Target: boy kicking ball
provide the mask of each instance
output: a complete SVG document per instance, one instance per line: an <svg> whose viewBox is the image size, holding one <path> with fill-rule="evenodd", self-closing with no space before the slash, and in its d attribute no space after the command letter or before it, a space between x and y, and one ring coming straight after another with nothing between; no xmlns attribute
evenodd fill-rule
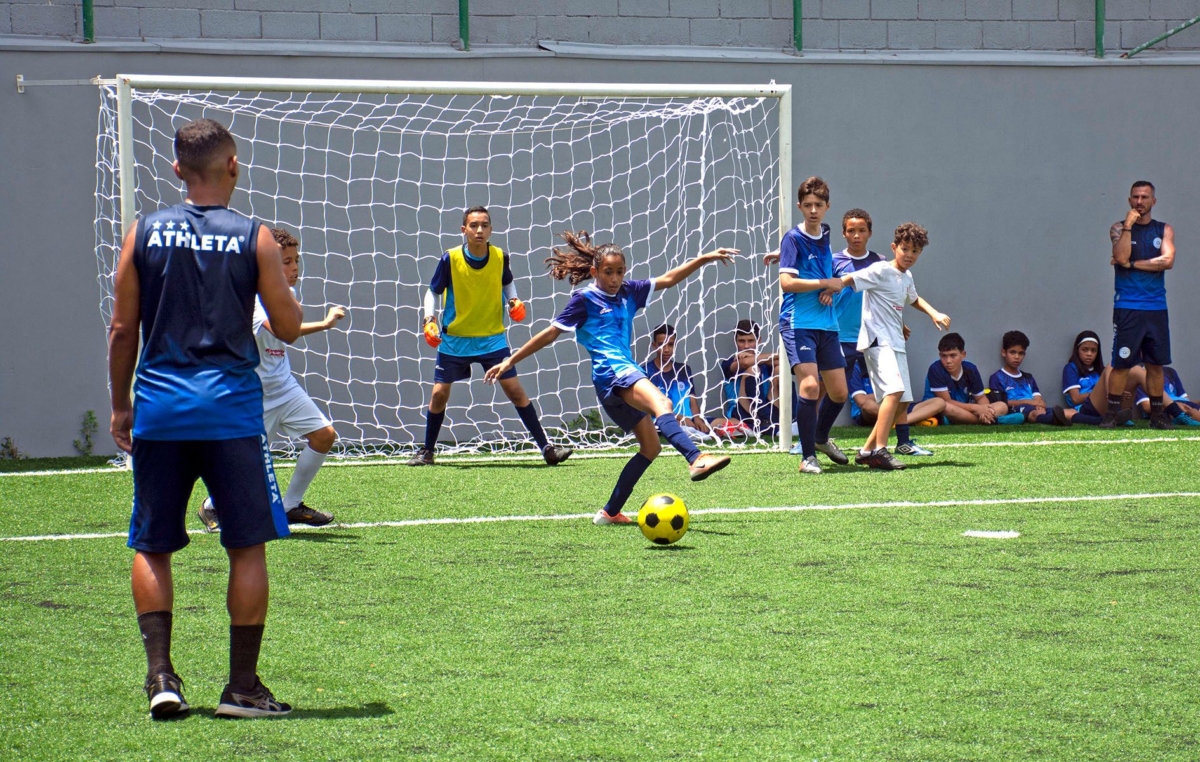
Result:
<svg viewBox="0 0 1200 762"><path fill-rule="evenodd" d="M283 501L289 524L306 524L312 526L323 526L333 521L332 514L311 508L303 503L304 494L338 438L330 420L320 410L292 374L286 351L287 344L276 337L260 301L255 301L253 327L260 358L257 370L263 388L264 428L269 440L279 434L307 440L307 448L300 453ZM288 285L294 290L299 278L299 241L286 230L276 228L269 231L282 250L283 269ZM333 328L346 314L344 307L332 306L323 321L301 324L300 337ZM216 532L219 528L219 513L211 498L206 496L198 512L206 532Z"/></svg>
<svg viewBox="0 0 1200 762"><path fill-rule="evenodd" d="M890 262L881 262L831 280L831 292L850 286L863 294L862 318L857 347L863 353L879 409L877 419L870 435L855 459L855 463L883 470L900 470L906 467L886 449L890 430L906 419L907 403L914 401L908 369L902 312L905 305L910 304L929 315L940 331L949 327L950 317L935 309L917 294L910 270L928 243L927 231L917 223L908 222L897 227L891 247L895 258Z"/></svg>

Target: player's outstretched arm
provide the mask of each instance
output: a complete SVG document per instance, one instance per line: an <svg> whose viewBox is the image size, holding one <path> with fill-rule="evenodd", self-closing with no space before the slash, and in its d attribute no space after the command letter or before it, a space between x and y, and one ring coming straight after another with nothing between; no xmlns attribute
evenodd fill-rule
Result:
<svg viewBox="0 0 1200 762"><path fill-rule="evenodd" d="M732 255L738 254L739 250L725 247L700 255L654 279L654 286L656 291L671 288L693 274L707 263L719 261L726 265L733 261Z"/></svg>
<svg viewBox="0 0 1200 762"><path fill-rule="evenodd" d="M944 330L949 327L951 320L949 316L938 311L922 298L918 297L916 301L913 303L915 307L929 315L935 325L940 330Z"/></svg>
<svg viewBox="0 0 1200 762"><path fill-rule="evenodd" d="M300 336L305 336L322 331L332 329L341 320L346 316L346 310L342 306L335 306L329 308L324 320L318 322L302 323L300 330Z"/></svg>
<svg viewBox="0 0 1200 762"><path fill-rule="evenodd" d="M282 341L292 344L300 335L303 313L288 284L282 268L281 250L267 226L260 224L257 244L258 278L257 290L262 304L267 314L271 332Z"/></svg>
<svg viewBox="0 0 1200 762"><path fill-rule="evenodd" d="M529 357L555 341L563 331L558 327L551 325L529 339L521 348L498 364L489 369L485 374L484 379L485 383L496 383L501 375L506 372L520 361Z"/></svg>
<svg viewBox="0 0 1200 762"><path fill-rule="evenodd" d="M138 333L140 321L140 284L133 255L137 228L135 223L125 237L119 257L115 283L113 315L109 331L109 366L110 396L112 413L110 431L118 447L125 452L132 452L131 430L133 419L131 386L136 364L139 341Z"/></svg>

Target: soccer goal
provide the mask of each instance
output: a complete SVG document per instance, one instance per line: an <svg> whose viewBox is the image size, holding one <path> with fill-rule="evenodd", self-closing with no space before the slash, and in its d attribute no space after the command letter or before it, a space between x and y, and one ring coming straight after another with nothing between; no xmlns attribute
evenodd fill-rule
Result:
<svg viewBox="0 0 1200 762"><path fill-rule="evenodd" d="M776 268L764 266L763 255L775 249L791 218L791 87L776 84L749 86L505 83L226 78L121 75L102 83L97 146L96 230L102 316L111 319L113 277L123 231L137 216L182 200L182 184L172 172L174 130L189 120L207 116L227 125L237 139L242 174L230 207L299 237L302 269L297 294L313 320L318 309L338 303L349 310L337 329L298 340L290 359L304 386L334 420L345 452L403 454L422 442L436 353L422 341L420 308L426 285L442 252L461 243L462 211L477 204L490 208L495 232L491 242L511 253L517 291L530 316L507 331L513 350L548 323L567 302L570 286L546 277L544 261L564 230L587 230L600 242L614 242L626 250L631 278L653 277L698 253L722 246L741 249L736 265L710 268L651 301L634 325L635 358L647 359L652 328L667 322L677 327L677 362L690 366L697 398L708 415L721 415L724 380L719 361L734 354L733 327L746 318L763 325L761 352L778 352ZM592 387L588 355L567 336L517 369L551 439L583 448L612 448L631 441L604 418ZM484 385L476 379L455 384L441 438L450 452L516 452L533 447L513 407L497 387ZM790 428L777 439L751 434L743 446L789 446ZM784 372L780 397L783 421L790 420L790 375Z"/></svg>

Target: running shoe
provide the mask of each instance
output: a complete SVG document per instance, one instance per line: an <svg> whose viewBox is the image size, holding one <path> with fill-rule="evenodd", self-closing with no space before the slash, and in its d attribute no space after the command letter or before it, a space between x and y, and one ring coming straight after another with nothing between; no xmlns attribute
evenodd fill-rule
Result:
<svg viewBox="0 0 1200 762"><path fill-rule="evenodd" d="M230 684L226 685L214 714L217 717L242 718L272 717L285 716L291 712L291 706L277 700L256 675L256 685L249 691L235 690Z"/></svg>

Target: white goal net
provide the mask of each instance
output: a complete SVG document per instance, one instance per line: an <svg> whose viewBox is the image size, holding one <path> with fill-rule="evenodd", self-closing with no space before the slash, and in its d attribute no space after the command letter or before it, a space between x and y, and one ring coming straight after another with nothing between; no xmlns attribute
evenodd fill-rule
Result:
<svg viewBox="0 0 1200 762"><path fill-rule="evenodd" d="M780 98L787 88L689 88L674 96L628 86L587 86L574 94L538 94L529 86L488 83L491 93L454 93L427 83L266 82L122 77L101 87L98 145L96 234L104 319L111 319L112 282L122 230L133 217L183 200L182 185L172 171L174 130L193 119L207 116L227 125L236 138L242 174L230 207L300 238L301 278L296 290L309 321L320 320L329 305L345 305L349 314L335 329L298 339L289 357L300 382L335 422L343 452L403 454L422 444L436 353L421 339L421 300L441 253L464 242L459 230L466 207L488 206L494 226L493 243L511 254L515 286L530 316L507 330L514 351L565 307L571 288L546 276L544 261L564 230L588 230L596 242L614 242L626 251L630 278L651 278L703 251L725 246L742 250L734 266L710 266L672 290L656 295L634 323L635 358L648 359L651 329L664 322L677 327L677 360L691 367L696 394L706 415L721 416L725 381L719 362L734 353L733 326L743 318L764 325L760 351L773 353L777 294L773 268L764 267L761 256L777 247L780 233ZM629 441L601 412L590 378L588 355L568 335L517 368L552 441L588 448L613 447ZM477 367L473 381L455 383L440 443L448 451L513 452L533 446L515 410L498 387L484 385Z"/></svg>

